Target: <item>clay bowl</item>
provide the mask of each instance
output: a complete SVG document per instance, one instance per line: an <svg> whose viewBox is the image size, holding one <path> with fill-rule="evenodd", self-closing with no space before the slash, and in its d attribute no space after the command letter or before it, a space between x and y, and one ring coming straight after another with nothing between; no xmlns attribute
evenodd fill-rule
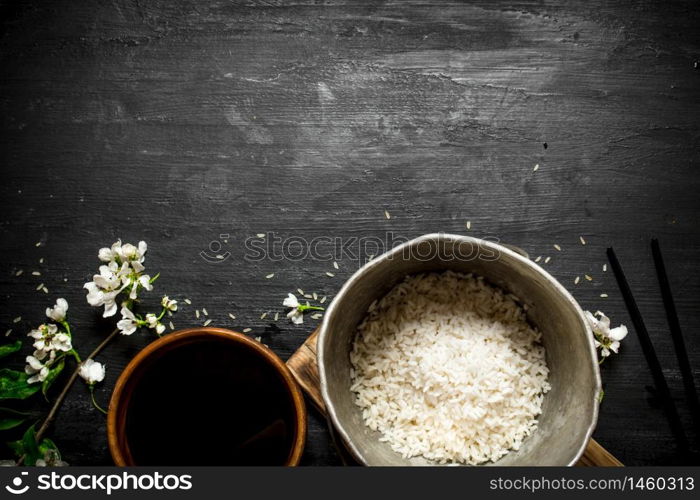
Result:
<svg viewBox="0 0 700 500"><path fill-rule="evenodd" d="M134 357L119 377L110 401L107 422L109 448L116 466L165 465L298 465L304 448L306 435L306 412L303 396L284 362L266 346L240 333L218 328L203 327L173 332L151 343Z"/></svg>

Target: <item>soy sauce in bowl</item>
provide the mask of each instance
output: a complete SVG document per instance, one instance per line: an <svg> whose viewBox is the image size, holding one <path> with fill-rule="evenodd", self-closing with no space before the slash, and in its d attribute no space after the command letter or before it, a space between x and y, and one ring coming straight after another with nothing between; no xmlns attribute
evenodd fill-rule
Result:
<svg viewBox="0 0 700 500"><path fill-rule="evenodd" d="M153 343L138 355L121 376L110 406L110 448L117 465L292 465L298 462L305 435L305 418L303 400L282 361L268 349L240 334L217 329L201 329L172 334ZM164 343L153 348L159 341Z"/></svg>

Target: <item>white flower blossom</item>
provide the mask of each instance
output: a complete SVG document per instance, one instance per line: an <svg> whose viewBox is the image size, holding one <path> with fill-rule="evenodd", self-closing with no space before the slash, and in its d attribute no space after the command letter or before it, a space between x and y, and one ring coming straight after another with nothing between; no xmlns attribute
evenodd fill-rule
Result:
<svg viewBox="0 0 700 500"><path fill-rule="evenodd" d="M286 298L285 298L283 302L283 306L297 309L300 304L297 299L295 295L291 293L290 292Z"/></svg>
<svg viewBox="0 0 700 500"><path fill-rule="evenodd" d="M111 248L101 248L98 253L98 258L104 262L110 262L120 257L121 251L121 239L112 244Z"/></svg>
<svg viewBox="0 0 700 500"><path fill-rule="evenodd" d="M30 331L27 335L35 339L35 341L33 345L35 349L40 350L47 351L51 350L50 345L51 341L51 337L57 333L58 329L55 324L42 324L37 328Z"/></svg>
<svg viewBox="0 0 700 500"><path fill-rule="evenodd" d="M600 311L596 311L595 315L586 310L585 315L592 329L595 339L595 346L601 350L601 355L603 359L607 358L611 352L618 353L621 341L625 338L628 333L626 325L621 325L615 328L610 329L610 320L605 314Z"/></svg>
<svg viewBox="0 0 700 500"><path fill-rule="evenodd" d="M178 308L176 300L171 300L167 295L162 298L161 303L162 307L170 311L177 311Z"/></svg>
<svg viewBox="0 0 700 500"><path fill-rule="evenodd" d="M124 244L119 240L109 248L105 247L99 250L98 255L99 259L107 264L99 267L99 274L93 275L93 281L87 283L83 286L88 290L87 300L90 305L97 307L105 306L103 317L109 317L115 315L117 311L117 297L125 288L130 287L129 298L133 300L137 299L139 287L149 291L153 289L150 276L141 274L145 268L143 263L147 249L147 244L141 240L137 247L129 243Z"/></svg>
<svg viewBox="0 0 700 500"><path fill-rule="evenodd" d="M56 322L61 322L65 320L66 315L68 308L68 304L66 300L62 298L58 298L54 307L46 309L46 316Z"/></svg>
<svg viewBox="0 0 700 500"><path fill-rule="evenodd" d="M100 382L105 378L105 365L102 364L91 359L88 359L81 363L79 370L79 375L90 385Z"/></svg>
<svg viewBox="0 0 700 500"><path fill-rule="evenodd" d="M50 351L47 355L47 351L37 350L34 354L26 357L25 373L31 376L27 380L27 384L31 384L44 381L47 377L49 373L51 365L55 359L55 355L54 351Z"/></svg>
<svg viewBox="0 0 700 500"><path fill-rule="evenodd" d="M165 326L160 322L155 314L150 313L146 315L145 320L147 324L148 328L156 330L157 334L162 334L165 330Z"/></svg>
<svg viewBox="0 0 700 500"><path fill-rule="evenodd" d="M290 293L286 297L283 302L283 306L291 308L291 310L287 313L287 317L295 324L303 324L303 310L300 308L300 304L294 294Z"/></svg>
<svg viewBox="0 0 700 500"><path fill-rule="evenodd" d="M120 291L121 290L106 292L99 289L94 282L90 282L83 285L88 291L87 300L90 305L94 307L98 307L105 306L103 317L110 317L116 314L117 309L116 298Z"/></svg>
<svg viewBox="0 0 700 500"><path fill-rule="evenodd" d="M93 281L101 290L110 291L120 289L129 282L128 275L128 265L124 263L121 267L114 261L106 265L99 266L99 274L93 275Z"/></svg>
<svg viewBox="0 0 700 500"><path fill-rule="evenodd" d="M136 299L138 294L138 290L139 286L143 287L145 290L150 291L153 289L153 285L150 282L151 279L149 275L140 275L134 283L131 290L129 297L131 299Z"/></svg>
<svg viewBox="0 0 700 500"><path fill-rule="evenodd" d="M66 352L70 351L72 349L72 345L71 338L65 333L60 332L53 337L51 341L51 346L53 350L56 350Z"/></svg>
<svg viewBox="0 0 700 500"><path fill-rule="evenodd" d="M129 270L128 265L124 264L120 267L114 260L107 265L102 265L99 269L100 273L93 276L93 281L85 284L84 288L88 290L87 300L90 305L96 307L105 306L103 317L110 317L117 313L117 309L116 298L123 289L130 283Z"/></svg>
<svg viewBox="0 0 700 500"><path fill-rule="evenodd" d="M134 261L140 263L142 263L145 258L145 254L147 250L147 244L143 241L139 241L138 247L131 244L127 243L121 246L116 253L122 262L130 262Z"/></svg>
<svg viewBox="0 0 700 500"><path fill-rule="evenodd" d="M60 332L55 324L42 324L36 329L30 331L27 335L35 339L33 345L36 350L47 352L57 350L65 352L70 351L72 348L71 338L66 333Z"/></svg>
<svg viewBox="0 0 700 500"><path fill-rule="evenodd" d="M130 335L134 333L139 326L139 322L131 310L126 307L122 306L121 311L122 319L117 322L117 327L123 335Z"/></svg>

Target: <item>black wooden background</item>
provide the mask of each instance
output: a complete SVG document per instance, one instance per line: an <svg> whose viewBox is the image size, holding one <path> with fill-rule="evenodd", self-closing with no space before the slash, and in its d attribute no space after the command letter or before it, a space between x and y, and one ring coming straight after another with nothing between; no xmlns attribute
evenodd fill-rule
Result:
<svg viewBox="0 0 700 500"><path fill-rule="evenodd" d="M246 261L245 239L261 232L285 238L413 236L440 231L495 237L552 260L543 266L566 285L585 308L605 311L615 323L631 324L611 272L603 273L606 246L614 245L634 289L688 431L697 447L651 261L649 239L656 235L661 241L696 377L700 363L699 319L700 167L700 14L697 1L475 2L202 2L161 0L55 1L1 1L0 84L1 157L0 322L17 339L43 320L44 310L58 297L68 298L77 349L87 354L114 326L86 303L82 286L98 268L97 249L119 238L148 241L147 270L163 272L149 303L156 304L161 293L193 300L173 318L177 328L201 325L193 310L206 307L213 325L251 331L286 359L318 323L308 318L301 327L259 316L280 311L284 295L299 288L331 297L360 263L350 252L338 257L339 271L323 259ZM595 437L626 464L670 464L679 460L668 424L647 387L653 383L633 331L619 354L601 367L606 392ZM51 434L71 464L109 464L104 418L90 407L84 385L74 386ZM117 376L132 356L153 337L146 331L120 339L103 354L109 373L96 395L105 405ZM304 464L339 464L323 420L312 411ZM219 246L231 256L209 262L199 253ZM195 429L205 438L217 429ZM43 282L49 294L35 290Z"/></svg>

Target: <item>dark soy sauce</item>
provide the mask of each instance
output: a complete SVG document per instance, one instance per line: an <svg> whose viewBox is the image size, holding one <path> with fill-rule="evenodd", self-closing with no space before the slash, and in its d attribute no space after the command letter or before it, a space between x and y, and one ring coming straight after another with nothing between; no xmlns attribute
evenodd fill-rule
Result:
<svg viewBox="0 0 700 500"><path fill-rule="evenodd" d="M291 397L284 387L281 377L259 354L246 346L214 339L207 339L176 347L148 366L135 386L127 413L126 434L134 462L139 465L284 465L289 455L295 436L295 417Z"/></svg>

